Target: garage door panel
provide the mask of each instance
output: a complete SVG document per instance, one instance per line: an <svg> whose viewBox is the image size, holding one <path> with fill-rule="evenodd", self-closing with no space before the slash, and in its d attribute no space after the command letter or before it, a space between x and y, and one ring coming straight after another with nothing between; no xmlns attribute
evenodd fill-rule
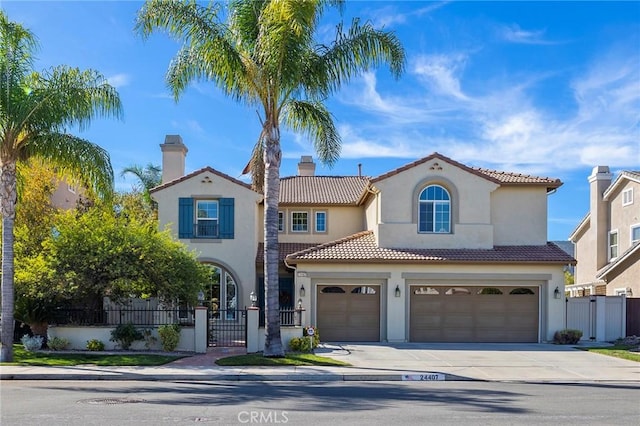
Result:
<svg viewBox="0 0 640 426"><path fill-rule="evenodd" d="M327 341L380 341L380 295L379 286L345 285L320 285L318 289L318 299L317 304L318 310L317 323L322 340Z"/></svg>
<svg viewBox="0 0 640 426"><path fill-rule="evenodd" d="M537 287L501 286L484 287L460 285L456 286L410 286L410 340L418 342L537 342L539 321L539 291Z"/></svg>

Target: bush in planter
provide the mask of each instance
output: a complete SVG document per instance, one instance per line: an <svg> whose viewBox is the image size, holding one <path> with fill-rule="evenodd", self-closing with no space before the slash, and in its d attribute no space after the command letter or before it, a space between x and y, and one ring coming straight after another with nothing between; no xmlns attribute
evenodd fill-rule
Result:
<svg viewBox="0 0 640 426"><path fill-rule="evenodd" d="M90 351L104 351L105 347L104 343L101 341L97 339L92 339L88 341L87 340L86 349Z"/></svg>
<svg viewBox="0 0 640 426"><path fill-rule="evenodd" d="M63 350L67 348L70 344L70 342L68 339L57 336L54 337L50 338L49 338L47 342L47 346L52 350Z"/></svg>
<svg viewBox="0 0 640 426"><path fill-rule="evenodd" d="M33 336L25 335L21 338L21 342L26 350L32 352L40 349L42 346L44 340L42 336L36 335Z"/></svg>
<svg viewBox="0 0 640 426"><path fill-rule="evenodd" d="M160 337L162 348L165 351L173 351L177 348L180 338L180 324L166 324L168 325L163 325L158 328L158 334Z"/></svg>
<svg viewBox="0 0 640 426"><path fill-rule="evenodd" d="M144 340L144 335L138 329L137 330L131 322L126 324L119 324L111 333L111 337L110 341L116 342L123 350L128 350L133 342L139 340Z"/></svg>
<svg viewBox="0 0 640 426"><path fill-rule="evenodd" d="M557 331L554 335L554 343L559 344L574 344L578 343L581 338L583 334L582 331L574 329L565 329Z"/></svg>

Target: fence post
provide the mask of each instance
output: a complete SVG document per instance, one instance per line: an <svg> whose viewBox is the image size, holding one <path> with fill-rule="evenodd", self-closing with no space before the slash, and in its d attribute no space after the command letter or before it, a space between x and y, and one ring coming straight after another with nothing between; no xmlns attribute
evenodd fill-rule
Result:
<svg viewBox="0 0 640 426"><path fill-rule="evenodd" d="M194 341L194 349L196 353L206 353L208 344L207 339L207 307L199 306L195 308L195 318Z"/></svg>
<svg viewBox="0 0 640 426"><path fill-rule="evenodd" d="M259 307L247 307L247 314L246 333L247 339L246 343L247 353L254 353L260 351L259 344Z"/></svg>
<svg viewBox="0 0 640 426"><path fill-rule="evenodd" d="M595 296L595 340L599 342L602 341L602 342L606 341L606 296Z"/></svg>

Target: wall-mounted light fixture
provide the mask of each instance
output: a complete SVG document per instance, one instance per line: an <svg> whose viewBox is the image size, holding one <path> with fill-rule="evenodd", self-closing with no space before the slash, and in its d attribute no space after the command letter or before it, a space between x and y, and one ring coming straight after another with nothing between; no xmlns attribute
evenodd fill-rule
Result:
<svg viewBox="0 0 640 426"><path fill-rule="evenodd" d="M400 297L401 295L401 291L398 284L397 286L396 284L395 293L395 297Z"/></svg>
<svg viewBox="0 0 640 426"><path fill-rule="evenodd" d="M306 291L303 283L300 288L299 293L301 297L305 297Z"/></svg>
<svg viewBox="0 0 640 426"><path fill-rule="evenodd" d="M258 298L255 292L253 291L251 291L250 295L249 295L252 307L256 307L256 303L258 299Z"/></svg>
<svg viewBox="0 0 640 426"><path fill-rule="evenodd" d="M554 291L554 298L556 299L560 299L560 291L558 286L557 286Z"/></svg>
<svg viewBox="0 0 640 426"><path fill-rule="evenodd" d="M204 306L204 303L205 297L204 293L201 289L198 293L197 298L199 306Z"/></svg>

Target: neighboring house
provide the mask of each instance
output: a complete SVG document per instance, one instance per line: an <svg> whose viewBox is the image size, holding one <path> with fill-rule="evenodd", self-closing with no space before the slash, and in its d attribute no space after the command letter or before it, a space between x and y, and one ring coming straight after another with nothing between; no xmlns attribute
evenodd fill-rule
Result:
<svg viewBox="0 0 640 426"><path fill-rule="evenodd" d="M608 166L596 166L589 177L590 189L590 211L568 238L575 244L575 256L578 262L576 267L575 284L567 288L571 296L602 295L619 295L624 294L628 297L640 297L640 171L622 171L614 181Z"/></svg>
<svg viewBox="0 0 640 426"><path fill-rule="evenodd" d="M559 180L469 167L436 153L375 178L360 176L316 176L312 157L301 157L298 176L281 178L279 234L280 260L280 302L283 307L302 305L306 310L306 322L318 326L323 341L508 342L536 342L552 340L555 331L564 328L565 312L563 267L576 261L547 239L547 195L562 185ZM184 163L187 150L179 136L167 136L163 148L163 184L150 192L158 204L160 227L171 225L175 236L197 252L201 260L215 266L225 278L213 282L211 295L223 306L249 306L249 292L257 291L263 307L263 197L246 184L209 167L184 175Z"/></svg>

